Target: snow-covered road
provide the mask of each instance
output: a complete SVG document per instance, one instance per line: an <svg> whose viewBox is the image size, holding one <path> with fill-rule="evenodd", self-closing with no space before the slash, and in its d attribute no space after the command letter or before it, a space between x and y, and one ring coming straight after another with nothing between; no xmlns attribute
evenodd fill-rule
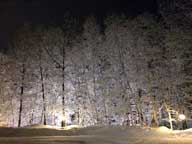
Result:
<svg viewBox="0 0 192 144"><path fill-rule="evenodd" d="M161 138L153 137L149 138L133 137L125 139L121 139L114 137L94 136L41 136L39 137L1 137L0 140L0 144L192 144L192 139L188 138Z"/></svg>
<svg viewBox="0 0 192 144"><path fill-rule="evenodd" d="M112 127L114 128L108 127L90 127L92 128L87 128L67 130L58 129L50 128L32 128L10 129L0 129L0 144L192 144L192 130L185 131L181 132L176 130L175 133L171 132L171 133L165 128L161 129L157 128L158 129L150 129L134 127ZM160 131L165 130L162 132Z"/></svg>
<svg viewBox="0 0 192 144"><path fill-rule="evenodd" d="M0 144L124 144L126 143L119 140L119 141L112 138L103 137L97 136L42 136L38 137L14 137L8 138L4 137L0 138Z"/></svg>

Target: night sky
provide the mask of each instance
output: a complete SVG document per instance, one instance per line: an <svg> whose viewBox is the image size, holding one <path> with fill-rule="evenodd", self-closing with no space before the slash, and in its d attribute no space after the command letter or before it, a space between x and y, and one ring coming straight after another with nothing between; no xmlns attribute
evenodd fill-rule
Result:
<svg viewBox="0 0 192 144"><path fill-rule="evenodd" d="M92 14L96 16L99 20L103 19L107 15L113 13L119 14L123 13L129 16L135 16L142 13L147 12L154 14L157 12L157 7L156 0L117 0L59 0L2 0L0 2L0 16L1 20L0 27L0 51L6 51L7 46L10 40L12 35L17 28L21 26L25 23L36 24L62 24L64 15L66 12L70 12L70 14L79 18Z"/></svg>

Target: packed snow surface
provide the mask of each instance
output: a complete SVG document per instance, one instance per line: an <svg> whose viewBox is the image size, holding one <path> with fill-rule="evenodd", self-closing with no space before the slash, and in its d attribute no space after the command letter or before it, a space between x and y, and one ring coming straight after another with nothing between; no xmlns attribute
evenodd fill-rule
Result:
<svg viewBox="0 0 192 144"><path fill-rule="evenodd" d="M35 125L34 126L22 128L14 129L16 128L0 128L0 144L192 144L192 129L185 130L179 131L172 131L166 127L152 128L127 127L93 127L81 128L75 125L67 128L62 128L49 126Z"/></svg>

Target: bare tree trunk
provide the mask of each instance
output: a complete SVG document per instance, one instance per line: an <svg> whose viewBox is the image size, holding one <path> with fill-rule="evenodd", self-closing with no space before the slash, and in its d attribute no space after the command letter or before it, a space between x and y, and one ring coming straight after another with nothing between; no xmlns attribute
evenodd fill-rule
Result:
<svg viewBox="0 0 192 144"><path fill-rule="evenodd" d="M62 84L62 111L64 119L65 117L65 49L63 46L63 54L62 69L62 79L63 77ZM65 126L65 121L62 121L62 126Z"/></svg>
<svg viewBox="0 0 192 144"><path fill-rule="evenodd" d="M33 109L30 117L30 119L29 124L32 125L34 120L34 112Z"/></svg>
<svg viewBox="0 0 192 144"><path fill-rule="evenodd" d="M145 117L143 112L142 109L141 102L142 104L141 98L142 96L140 88L138 91L138 100L136 101L137 105L136 107L138 112L139 120L140 124L142 125L146 123Z"/></svg>
<svg viewBox="0 0 192 144"><path fill-rule="evenodd" d="M170 125L171 130L173 130L173 126L171 112L169 107L164 101L164 104L166 108L167 114L168 112L168 117Z"/></svg>
<svg viewBox="0 0 192 144"><path fill-rule="evenodd" d="M46 125L47 124L46 121L46 104L45 95L44 80L43 74L42 59L42 51L40 47L39 52L39 65L40 75L41 85L41 89L43 104L42 116L41 123L43 118L43 124Z"/></svg>
<svg viewBox="0 0 192 144"><path fill-rule="evenodd" d="M25 65L23 62L22 66L21 75L21 79L20 94L20 99L19 103L20 103L19 109L19 113L18 126L19 128L21 126L22 118L23 103L23 98L24 88L24 84L25 70Z"/></svg>
<svg viewBox="0 0 192 144"><path fill-rule="evenodd" d="M158 125L157 114L157 109L156 111L157 107L155 101L153 101L153 106L152 110L153 110L152 116L152 120L151 125L155 127L159 126Z"/></svg>
<svg viewBox="0 0 192 144"><path fill-rule="evenodd" d="M41 63L40 61L40 67L39 65L40 70L41 82L41 88L43 103L43 124L46 125L46 107L45 96L44 83L43 70Z"/></svg>
<svg viewBox="0 0 192 144"><path fill-rule="evenodd" d="M78 76L78 87L77 100L77 115L78 125L80 125L80 100L78 99L80 99L79 95L80 87L80 81Z"/></svg>
<svg viewBox="0 0 192 144"><path fill-rule="evenodd" d="M99 120L98 113L96 105L96 99L95 101L96 97L96 83L95 76L93 76L93 87L94 97L94 101L93 105L94 103L95 113L96 118L96 122L97 124ZM94 71L93 74L94 75L95 74L95 70L92 71ZM95 67L92 68L95 69Z"/></svg>
<svg viewBox="0 0 192 144"><path fill-rule="evenodd" d="M13 95L11 98L11 109L12 119L12 123L14 126L15 120L14 112L13 103Z"/></svg>
<svg viewBox="0 0 192 144"><path fill-rule="evenodd" d="M104 118L106 118L106 122L105 120L104 123L108 123L109 120L108 117L106 103L106 99L104 95L104 91L102 87L103 100L104 114Z"/></svg>
<svg viewBox="0 0 192 144"><path fill-rule="evenodd" d="M149 89L150 95L152 102L152 109L153 113L152 111L152 117L151 126L157 127L159 124L158 125L157 114L157 107L156 100L155 96L152 96L151 88L152 89L151 79L149 77L150 88Z"/></svg>

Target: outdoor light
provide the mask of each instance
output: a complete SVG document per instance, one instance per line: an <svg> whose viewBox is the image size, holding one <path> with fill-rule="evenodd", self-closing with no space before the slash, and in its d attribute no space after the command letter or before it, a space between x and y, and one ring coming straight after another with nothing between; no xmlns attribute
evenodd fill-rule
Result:
<svg viewBox="0 0 192 144"><path fill-rule="evenodd" d="M65 121L66 120L65 116L61 115L59 115L59 120L61 121Z"/></svg>
<svg viewBox="0 0 192 144"><path fill-rule="evenodd" d="M179 114L179 120L183 121L184 120L186 119L186 116L183 114Z"/></svg>
<svg viewBox="0 0 192 144"><path fill-rule="evenodd" d="M60 124L61 127L65 127L65 125L66 117L62 114L61 114L58 116L59 122L61 125Z"/></svg>

